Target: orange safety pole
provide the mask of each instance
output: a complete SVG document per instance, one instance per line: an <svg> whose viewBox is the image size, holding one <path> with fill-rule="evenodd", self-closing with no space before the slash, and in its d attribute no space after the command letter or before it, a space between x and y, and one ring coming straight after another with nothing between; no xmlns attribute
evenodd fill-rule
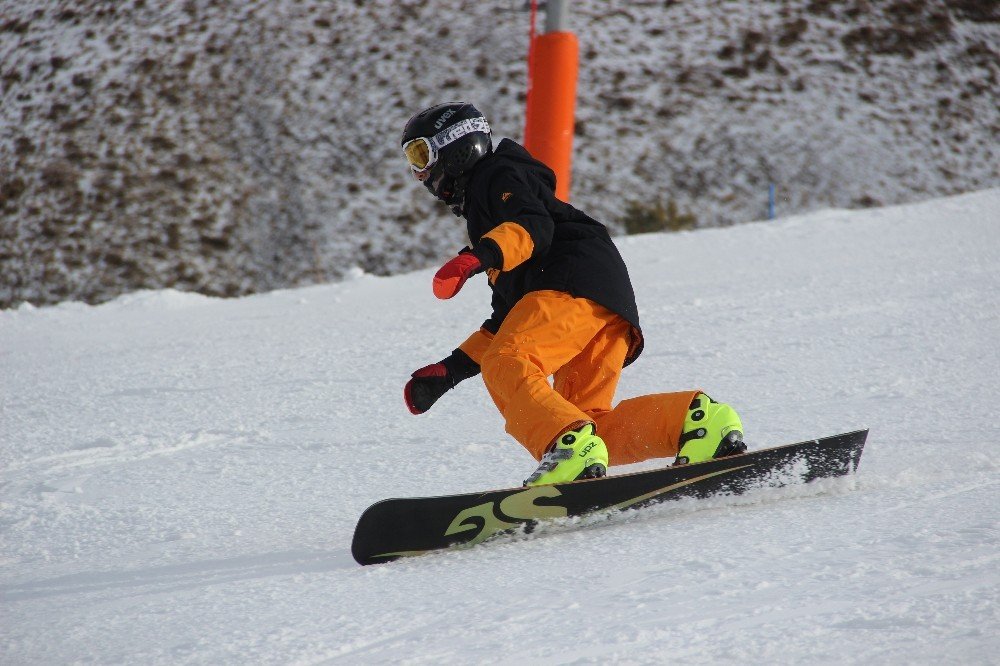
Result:
<svg viewBox="0 0 1000 666"><path fill-rule="evenodd" d="M559 31L542 34L535 37L531 46L529 81L530 88L527 100L524 145L534 157L547 165L555 172L557 181L556 197L564 201L569 201L572 146L575 118L576 87L578 72L578 43L574 33Z"/></svg>

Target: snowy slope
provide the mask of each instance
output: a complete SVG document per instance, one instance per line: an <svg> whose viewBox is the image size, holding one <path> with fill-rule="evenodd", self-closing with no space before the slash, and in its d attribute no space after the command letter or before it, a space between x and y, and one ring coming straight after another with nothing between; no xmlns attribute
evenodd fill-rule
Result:
<svg viewBox="0 0 1000 666"><path fill-rule="evenodd" d="M677 503L519 540L361 569L348 554L353 524L364 507L382 497L458 492L517 483L534 465L506 436L479 380L466 382L423 417L410 417L401 400L401 384L412 369L443 356L485 317L485 285L473 283L452 303L432 298L429 270L385 279L362 274L342 283L224 301L172 291L134 293L97 307L74 304L0 312L0 658L3 664L110 663L593 663L994 663L1000 646L1000 498L996 457L1000 318L1000 189L919 204L851 213L834 209L770 223L620 240L638 292L647 340L645 355L624 374L619 396L699 386L739 407L755 448L865 426L873 430L857 478L764 492L737 499Z"/></svg>

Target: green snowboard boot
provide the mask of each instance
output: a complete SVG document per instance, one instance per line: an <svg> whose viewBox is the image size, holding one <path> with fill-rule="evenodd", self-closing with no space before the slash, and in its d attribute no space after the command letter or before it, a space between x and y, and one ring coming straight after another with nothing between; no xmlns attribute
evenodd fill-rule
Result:
<svg viewBox="0 0 1000 666"><path fill-rule="evenodd" d="M748 449L743 441L743 427L739 417L733 408L727 404L715 402L704 393L699 393L692 402L687 414L680 439L680 448L674 464L679 465L699 462L743 453Z"/></svg>
<svg viewBox="0 0 1000 666"><path fill-rule="evenodd" d="M524 482L524 486L530 486L560 483L589 478L598 478L606 476L609 459L606 444L595 432L595 427L591 422L577 429L565 432L556 440L556 444L543 456L537 469Z"/></svg>

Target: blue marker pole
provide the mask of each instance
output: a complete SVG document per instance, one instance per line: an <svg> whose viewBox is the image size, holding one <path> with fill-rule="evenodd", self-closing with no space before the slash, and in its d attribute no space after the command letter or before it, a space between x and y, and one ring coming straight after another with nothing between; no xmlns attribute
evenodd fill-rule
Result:
<svg viewBox="0 0 1000 666"><path fill-rule="evenodd" d="M771 220L775 219L775 192L776 190L774 182L769 184L768 205L768 219Z"/></svg>

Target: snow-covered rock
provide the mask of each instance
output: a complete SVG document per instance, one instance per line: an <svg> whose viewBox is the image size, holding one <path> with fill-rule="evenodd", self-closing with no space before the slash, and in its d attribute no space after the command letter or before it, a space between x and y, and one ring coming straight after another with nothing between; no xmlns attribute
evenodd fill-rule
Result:
<svg viewBox="0 0 1000 666"><path fill-rule="evenodd" d="M461 224L408 178L396 145L400 129L412 112L445 99L468 98L488 114L498 136L522 136L528 23L524 2L254 0L240 3L194 0L53 3L25 0L4 3L0 25L0 306L68 300L103 301L127 290L170 287L214 295L233 295L338 279L352 266L383 275L428 265L463 244ZM858 207L904 202L998 185L1000 34L997 4L988 0L674 2L617 3L573 1L571 23L582 45L572 200L619 231L628 206L671 202L704 227L763 218L769 183L775 183L780 216L829 206Z"/></svg>

